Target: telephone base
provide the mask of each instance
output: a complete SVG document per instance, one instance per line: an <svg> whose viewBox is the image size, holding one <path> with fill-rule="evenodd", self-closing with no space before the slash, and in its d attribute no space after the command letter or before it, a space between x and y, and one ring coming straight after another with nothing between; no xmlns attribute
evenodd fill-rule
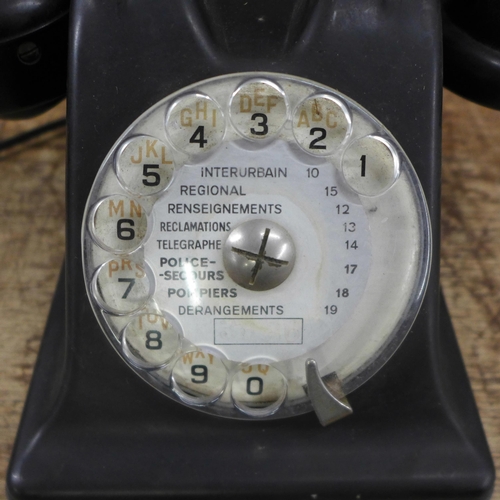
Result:
<svg viewBox="0 0 500 500"><path fill-rule="evenodd" d="M64 282L62 277L57 289L9 468L7 493L9 499L60 498L78 497L91 499L118 498L309 498L486 499L491 497L494 480L494 468L446 308L442 301L439 333L429 330L420 316L404 344L382 370L366 384L348 397L354 409L353 415L323 429L313 414L279 421L245 422L216 418L188 409L164 397L133 374L112 350L97 326L88 325L88 352L74 353L72 333L65 335Z"/></svg>

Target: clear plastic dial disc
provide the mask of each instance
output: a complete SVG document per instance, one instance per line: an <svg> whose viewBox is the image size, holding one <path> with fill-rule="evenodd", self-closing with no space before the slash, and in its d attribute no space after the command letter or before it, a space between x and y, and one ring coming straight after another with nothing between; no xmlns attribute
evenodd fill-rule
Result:
<svg viewBox="0 0 500 500"><path fill-rule="evenodd" d="M117 141L101 165L88 200L82 234L85 280L94 311L108 339L134 371L164 394L190 407L221 416L245 419L276 418L301 414L318 406L307 366L315 368L322 391L329 392L327 381L334 377L339 397L352 391L374 374L390 356L408 332L420 306L428 277L431 248L429 218L424 195L411 163L392 135L366 110L347 97L320 84L287 75L250 73L223 76L197 83L163 99L137 119Z"/></svg>

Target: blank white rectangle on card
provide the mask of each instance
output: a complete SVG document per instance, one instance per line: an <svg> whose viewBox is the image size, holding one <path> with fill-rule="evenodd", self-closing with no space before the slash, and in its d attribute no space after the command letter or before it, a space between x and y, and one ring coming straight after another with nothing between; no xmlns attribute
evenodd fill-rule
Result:
<svg viewBox="0 0 500 500"><path fill-rule="evenodd" d="M214 343L217 345L233 345L280 344L284 345L291 344L303 344L303 318L298 318L232 319L215 318L214 321Z"/></svg>

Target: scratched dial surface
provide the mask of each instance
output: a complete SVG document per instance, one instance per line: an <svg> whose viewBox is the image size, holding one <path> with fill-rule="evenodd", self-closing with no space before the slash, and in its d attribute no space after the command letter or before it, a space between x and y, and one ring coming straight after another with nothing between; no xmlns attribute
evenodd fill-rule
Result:
<svg viewBox="0 0 500 500"><path fill-rule="evenodd" d="M314 358L323 377L335 372L347 394L368 379L389 357L407 333L419 309L428 275L430 255L430 228L424 196L415 173L402 148L380 122L348 97L316 83L283 74L234 74L201 82L165 98L139 117L116 142L102 164L89 197L82 234L85 279L89 297L102 328L119 354L139 375L167 396L206 412L234 418L272 418L290 416L310 410L305 371L306 360Z"/></svg>

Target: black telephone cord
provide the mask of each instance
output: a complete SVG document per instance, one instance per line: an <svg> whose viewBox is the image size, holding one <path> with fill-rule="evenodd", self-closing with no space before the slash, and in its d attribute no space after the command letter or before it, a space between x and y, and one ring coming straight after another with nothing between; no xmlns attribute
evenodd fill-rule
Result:
<svg viewBox="0 0 500 500"><path fill-rule="evenodd" d="M4 141L0 141L0 152L22 143L26 142L32 139L44 134L62 127L66 126L66 119L62 118L45 124L41 126L28 131L17 135Z"/></svg>

